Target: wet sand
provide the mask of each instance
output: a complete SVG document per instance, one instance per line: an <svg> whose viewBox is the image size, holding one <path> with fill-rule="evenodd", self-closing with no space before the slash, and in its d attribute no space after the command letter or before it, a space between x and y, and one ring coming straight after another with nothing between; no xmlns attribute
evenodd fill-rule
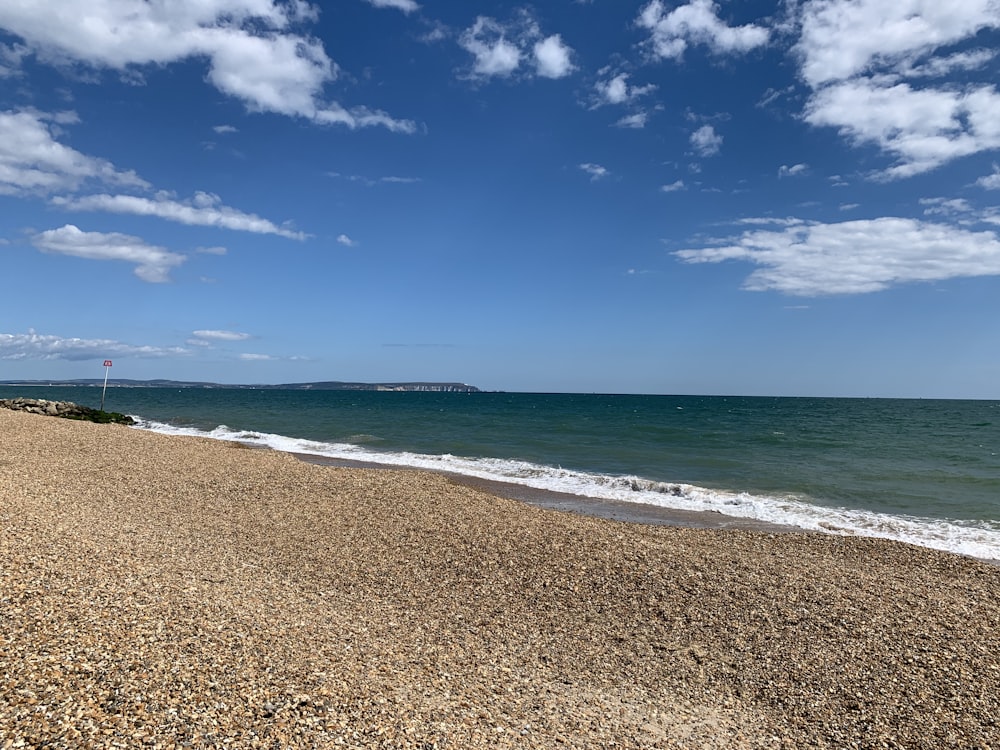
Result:
<svg viewBox="0 0 1000 750"><path fill-rule="evenodd" d="M515 748L1000 748L1000 568L972 559L883 540L627 522L538 507L427 472L314 465L284 454L205 440L0 411L0 747Z"/></svg>

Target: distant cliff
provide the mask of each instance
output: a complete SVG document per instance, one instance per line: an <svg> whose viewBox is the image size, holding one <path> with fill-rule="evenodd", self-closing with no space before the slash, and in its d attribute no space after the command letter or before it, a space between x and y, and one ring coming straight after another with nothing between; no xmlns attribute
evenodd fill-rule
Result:
<svg viewBox="0 0 1000 750"><path fill-rule="evenodd" d="M333 390L398 391L445 392L461 392L465 393L480 392L479 388L467 384L457 383L412 382L408 383L355 383L332 381L323 382L277 385L268 387L275 388L306 390Z"/></svg>
<svg viewBox="0 0 1000 750"><path fill-rule="evenodd" d="M277 384L222 384L210 382L177 381L160 379L150 380L108 379L108 386L122 387L207 388L312 390L387 391L451 392L468 393L482 392L477 387L461 383L417 382L369 383L355 382L327 381L301 383ZM0 380L0 385L7 386L23 385L36 386L101 386L105 383L102 379L53 380Z"/></svg>

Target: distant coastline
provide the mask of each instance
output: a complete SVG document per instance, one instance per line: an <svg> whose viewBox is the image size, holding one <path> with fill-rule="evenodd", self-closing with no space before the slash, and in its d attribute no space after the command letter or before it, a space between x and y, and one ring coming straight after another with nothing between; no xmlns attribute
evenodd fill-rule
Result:
<svg viewBox="0 0 1000 750"><path fill-rule="evenodd" d="M325 390L345 391L440 392L481 393L478 387L462 383L432 382L398 382L376 383L330 381L278 384L224 384L211 382L166 380L162 379L144 380L122 379L109 379L106 384L110 387L145 388L189 388L212 389ZM98 387L104 385L104 379L74 379L72 380L0 380L0 386L71 386Z"/></svg>

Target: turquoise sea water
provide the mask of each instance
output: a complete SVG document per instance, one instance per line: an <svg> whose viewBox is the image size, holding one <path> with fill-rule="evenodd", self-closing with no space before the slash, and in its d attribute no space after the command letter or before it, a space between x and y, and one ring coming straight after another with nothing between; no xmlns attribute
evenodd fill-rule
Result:
<svg viewBox="0 0 1000 750"><path fill-rule="evenodd" d="M491 393L470 394L217 389L108 388L106 408L139 417L143 429L241 440L282 450L451 471L559 491L687 509L704 510L828 531L882 536L992 559L1000 559L1000 401L966 401ZM97 407L101 388L86 387L0 387L0 398L20 395L73 401Z"/></svg>

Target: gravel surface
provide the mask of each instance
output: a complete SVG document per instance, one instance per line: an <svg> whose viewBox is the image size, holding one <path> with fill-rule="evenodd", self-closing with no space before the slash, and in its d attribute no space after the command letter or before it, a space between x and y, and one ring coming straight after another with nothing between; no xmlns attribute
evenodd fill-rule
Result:
<svg viewBox="0 0 1000 750"><path fill-rule="evenodd" d="M0 410L0 747L387 748L1000 748L1000 567L954 555L873 539L647 526L557 512L494 496L431 473L323 467L231 443L159 435L114 425L80 423Z"/></svg>

